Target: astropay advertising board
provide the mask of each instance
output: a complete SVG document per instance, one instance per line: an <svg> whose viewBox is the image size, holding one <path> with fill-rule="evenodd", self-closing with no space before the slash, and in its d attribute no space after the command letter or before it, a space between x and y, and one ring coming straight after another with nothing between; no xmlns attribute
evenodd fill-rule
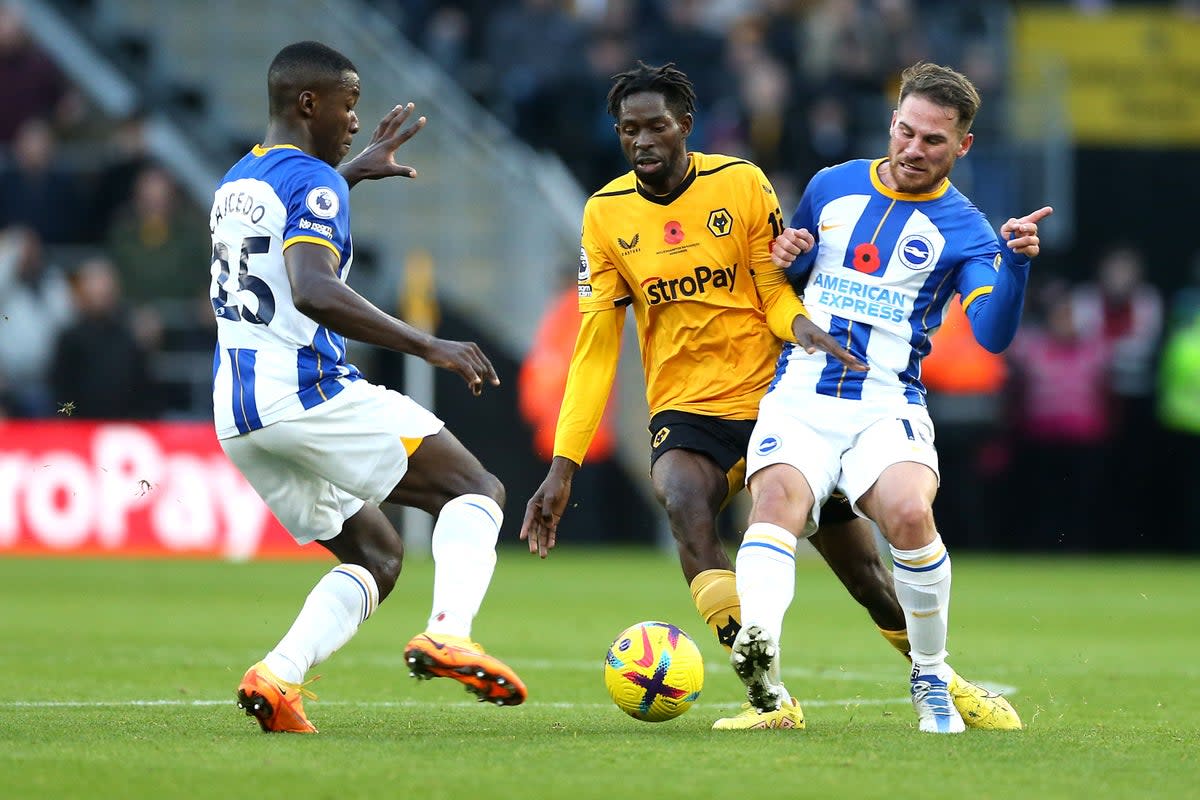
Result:
<svg viewBox="0 0 1200 800"><path fill-rule="evenodd" d="M298 547L221 450L210 423L107 423L65 420L58 421L0 422L0 553L135 556L202 556L230 558L319 556L325 553L319 546Z"/></svg>

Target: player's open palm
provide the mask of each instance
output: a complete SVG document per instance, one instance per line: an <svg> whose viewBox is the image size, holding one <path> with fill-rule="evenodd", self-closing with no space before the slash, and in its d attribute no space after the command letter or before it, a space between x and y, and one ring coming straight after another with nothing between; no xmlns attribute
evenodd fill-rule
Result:
<svg viewBox="0 0 1200 800"><path fill-rule="evenodd" d="M500 386L500 381L491 363L476 343L439 339L435 339L424 356L426 361L434 366L446 369L457 374L465 380L472 392L477 396L481 394L485 382L493 386Z"/></svg>
<svg viewBox="0 0 1200 800"><path fill-rule="evenodd" d="M414 136L426 124L426 118L422 115L411 126L403 127L415 108L411 102L405 105L397 105L381 119L364 150L353 159L352 166L355 175L361 179L372 180L395 176L417 178L417 170L410 166L398 164L395 159L397 149Z"/></svg>
<svg viewBox="0 0 1200 800"><path fill-rule="evenodd" d="M557 526L565 511L570 496L571 480L551 471L528 502L520 534L520 539L527 541L530 553L545 559L550 549L555 547Z"/></svg>

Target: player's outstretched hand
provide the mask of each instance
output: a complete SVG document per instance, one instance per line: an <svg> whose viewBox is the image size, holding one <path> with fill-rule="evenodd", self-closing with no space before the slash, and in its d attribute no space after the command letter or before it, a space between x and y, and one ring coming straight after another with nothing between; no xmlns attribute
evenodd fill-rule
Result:
<svg viewBox="0 0 1200 800"><path fill-rule="evenodd" d="M476 343L438 339L434 339L424 357L426 361L435 366L449 370L461 376L466 382L474 395L481 395L485 382L493 386L500 386L500 381L491 363Z"/></svg>
<svg viewBox="0 0 1200 800"><path fill-rule="evenodd" d="M1046 206L1019 219L1011 218L1001 226L1001 234L1007 243L1007 247L1015 253L1031 258L1036 257L1040 251L1040 240L1038 234L1038 223L1053 213L1053 207Z"/></svg>
<svg viewBox="0 0 1200 800"><path fill-rule="evenodd" d="M395 160L395 154L398 148L414 136L426 124L426 117L422 116L407 128L403 126L413 112L414 104L410 102L404 105L397 105L383 117L377 126L364 150L352 159L339 167L339 171L351 186L362 180L373 180L395 176L417 178L417 170L410 166L398 164Z"/></svg>
<svg viewBox="0 0 1200 800"><path fill-rule="evenodd" d="M571 489L571 474L557 468L563 459L557 457L544 481L528 502L519 538L527 542L530 554L535 554L544 559L556 543L556 532L558 523L566 509Z"/></svg>
<svg viewBox="0 0 1200 800"><path fill-rule="evenodd" d="M806 253L815 245L815 238L806 228L796 229L788 227L784 229L782 233L773 241L771 255L773 261L780 269L785 269L792 264L799 255Z"/></svg>
<svg viewBox="0 0 1200 800"><path fill-rule="evenodd" d="M868 370L868 365L859 359L839 344L833 338L814 323L807 316L799 315L793 321L792 330L799 345L810 355L820 351L831 355L851 371L864 372Z"/></svg>

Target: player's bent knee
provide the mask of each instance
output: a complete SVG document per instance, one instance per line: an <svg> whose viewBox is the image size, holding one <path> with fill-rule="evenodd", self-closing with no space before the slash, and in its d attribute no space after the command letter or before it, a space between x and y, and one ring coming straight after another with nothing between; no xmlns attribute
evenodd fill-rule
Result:
<svg viewBox="0 0 1200 800"><path fill-rule="evenodd" d="M935 530L931 504L918 497L910 497L891 504L883 510L881 524L889 539L899 536L909 540L931 538Z"/></svg>
<svg viewBox="0 0 1200 800"><path fill-rule="evenodd" d="M500 479L490 472L484 472L479 481L479 487L467 493L471 493L483 495L489 497L494 501L502 508L504 507L506 498L506 490Z"/></svg>
<svg viewBox="0 0 1200 800"><path fill-rule="evenodd" d="M402 569L403 557L402 547L399 551L384 556L367 568L375 579L379 592L380 601L387 597L397 582Z"/></svg>
<svg viewBox="0 0 1200 800"><path fill-rule="evenodd" d="M796 531L802 528L812 508L812 495L799 472L789 469L772 469L754 475L751 485L752 502L751 521L766 521L775 523Z"/></svg>

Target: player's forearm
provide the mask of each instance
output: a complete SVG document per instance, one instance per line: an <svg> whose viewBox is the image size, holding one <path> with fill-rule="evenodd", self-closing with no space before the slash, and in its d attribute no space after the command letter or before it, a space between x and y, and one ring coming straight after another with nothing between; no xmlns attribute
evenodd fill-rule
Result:
<svg viewBox="0 0 1200 800"><path fill-rule="evenodd" d="M615 376L619 357L620 338L624 316L622 309L584 313L569 372L556 430L554 454L577 464L582 464L602 417Z"/></svg>
<svg viewBox="0 0 1200 800"><path fill-rule="evenodd" d="M764 309L768 326L775 336L784 341L796 342L793 325L797 317L808 315L805 307L782 271L768 267L766 270L757 270L754 275L754 282Z"/></svg>
<svg viewBox="0 0 1200 800"><path fill-rule="evenodd" d="M1022 256L1015 256L1005 248L991 292L970 303L967 310L974 336L981 346L993 353L1003 352L1011 343L1017 331L1023 310L1024 295L1030 268L1030 260Z"/></svg>
<svg viewBox="0 0 1200 800"><path fill-rule="evenodd" d="M431 335L385 313L349 287L335 279L331 279L310 291L294 294L295 305L298 310L321 325L348 338L400 352L425 357L434 339Z"/></svg>
<svg viewBox="0 0 1200 800"><path fill-rule="evenodd" d="M556 479L564 482L572 480L574 475L582 465L564 456L556 455L552 460L548 475L548 477Z"/></svg>

